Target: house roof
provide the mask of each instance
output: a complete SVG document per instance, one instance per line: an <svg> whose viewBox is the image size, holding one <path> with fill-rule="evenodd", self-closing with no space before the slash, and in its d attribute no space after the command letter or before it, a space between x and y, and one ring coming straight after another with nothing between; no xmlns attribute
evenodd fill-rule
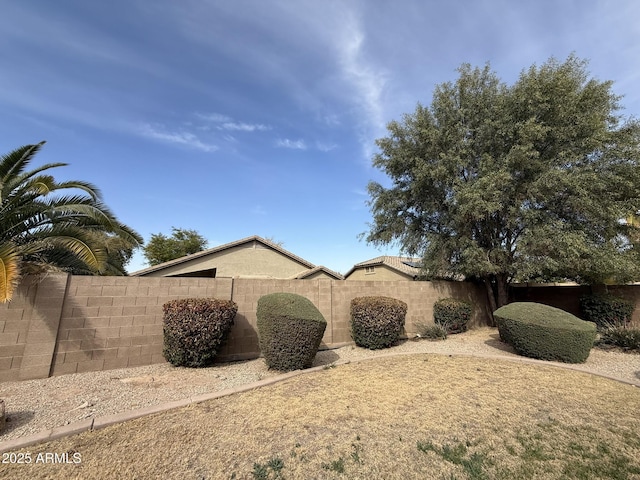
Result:
<svg viewBox="0 0 640 480"><path fill-rule="evenodd" d="M421 262L420 258L389 256L380 256L355 264L345 275L347 278L351 273L357 269L373 266L384 265L391 269L414 278L421 274L421 270L420 266Z"/></svg>
<svg viewBox="0 0 640 480"><path fill-rule="evenodd" d="M304 271L298 274L293 277L295 279L303 279L308 277L318 272L323 271L328 275L338 280L344 280L344 278L341 274L334 271L324 266L317 266L317 267Z"/></svg>
<svg viewBox="0 0 640 480"><path fill-rule="evenodd" d="M192 260L210 255L248 243L256 241L278 252L310 269L317 268L314 264L297 256L274 243L259 236L255 235L199 252L185 256L131 273L130 276L139 276L143 275L187 262Z"/></svg>

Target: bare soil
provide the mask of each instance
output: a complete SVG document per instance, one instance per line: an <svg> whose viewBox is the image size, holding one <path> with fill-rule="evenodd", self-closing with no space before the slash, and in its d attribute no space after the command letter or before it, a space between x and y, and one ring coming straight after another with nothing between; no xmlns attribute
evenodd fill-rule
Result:
<svg viewBox="0 0 640 480"><path fill-rule="evenodd" d="M495 360L432 354L417 354L342 365L299 376L274 385L119 424L106 428L31 447L16 453L30 454L31 464L0 464L0 478L59 479L123 478L236 479L271 478L303 479L360 478L365 479L542 478L640 478L640 389L581 372ZM45 453L68 454L69 463L35 463Z"/></svg>

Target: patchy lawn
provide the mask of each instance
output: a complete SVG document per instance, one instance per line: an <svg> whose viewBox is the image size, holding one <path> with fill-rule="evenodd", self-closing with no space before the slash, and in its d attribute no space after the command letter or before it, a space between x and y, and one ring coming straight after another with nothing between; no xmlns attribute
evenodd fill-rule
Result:
<svg viewBox="0 0 640 480"><path fill-rule="evenodd" d="M419 354L350 364L296 377L274 385L27 448L33 463L26 465L0 464L0 478L59 479L80 478L285 479L368 478L402 479L413 478L440 479L629 479L640 478L640 389L576 371L502 361L429 354ZM69 462L81 458L78 464L35 463L39 453L68 453Z"/></svg>

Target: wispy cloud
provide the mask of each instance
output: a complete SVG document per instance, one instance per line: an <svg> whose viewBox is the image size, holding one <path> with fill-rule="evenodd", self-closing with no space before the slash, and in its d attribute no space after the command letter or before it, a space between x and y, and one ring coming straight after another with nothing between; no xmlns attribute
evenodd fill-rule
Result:
<svg viewBox="0 0 640 480"><path fill-rule="evenodd" d="M228 116L217 113L211 113L205 114L197 113L196 116L202 120L203 120L216 123L221 122L229 122L233 120Z"/></svg>
<svg viewBox="0 0 640 480"><path fill-rule="evenodd" d="M216 145L204 143L193 133L185 131L168 131L150 124L142 124L138 129L139 134L146 137L171 143L183 145L206 152L212 152L219 149Z"/></svg>
<svg viewBox="0 0 640 480"><path fill-rule="evenodd" d="M241 123L231 122L225 122L217 128L221 130L240 131L245 131L250 132L258 130L259 131L263 131L270 130L270 127L262 124L250 124L239 122Z"/></svg>
<svg viewBox="0 0 640 480"><path fill-rule="evenodd" d="M236 121L229 116L217 113L210 113L206 114L195 114L198 118L204 121L215 124L213 127L218 130L229 131L242 131L246 132L261 131L266 131L271 129L270 126L259 123L248 123L241 121ZM204 126L205 130L208 126Z"/></svg>
<svg viewBox="0 0 640 480"><path fill-rule="evenodd" d="M317 141L316 143L316 147L319 151L326 152L332 151L338 147L338 145L334 143L326 143Z"/></svg>
<svg viewBox="0 0 640 480"><path fill-rule="evenodd" d="M296 140L284 139L278 139L275 146L279 147L293 149L306 150L307 146L304 140L300 139Z"/></svg>
<svg viewBox="0 0 640 480"><path fill-rule="evenodd" d="M360 110L359 133L360 140L366 157L371 158L373 139L378 137L385 130L385 123L383 103L383 94L387 84L387 76L384 71L376 67L366 56L364 50L366 36L360 21L355 12L351 12L346 18L346 28L342 28L342 34L338 39L337 45L339 61L343 76L352 87Z"/></svg>

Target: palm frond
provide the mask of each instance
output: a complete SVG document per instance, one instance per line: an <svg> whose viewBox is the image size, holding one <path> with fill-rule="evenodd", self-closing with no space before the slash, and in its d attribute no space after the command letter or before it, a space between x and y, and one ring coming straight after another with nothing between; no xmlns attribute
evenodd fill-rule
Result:
<svg viewBox="0 0 640 480"><path fill-rule="evenodd" d="M120 222L101 200L101 193L92 183L74 180L59 182L51 175L44 172L55 167L67 165L63 163L52 163L27 171L28 164L44 143L24 146L0 158L0 245L12 244L22 272L30 271L39 272L54 269L85 274L107 273L124 274L124 266L135 249L142 245L143 239L138 233ZM7 257L10 261L15 257Z"/></svg>
<svg viewBox="0 0 640 480"><path fill-rule="evenodd" d="M44 141L34 145L26 145L18 148L7 154L0 157L0 183L3 185L13 177L20 176L28 164L40 149L41 149L45 142Z"/></svg>
<svg viewBox="0 0 640 480"><path fill-rule="evenodd" d="M0 303L5 303L11 299L20 277L20 257L16 248L12 243L4 243L0 245Z"/></svg>

